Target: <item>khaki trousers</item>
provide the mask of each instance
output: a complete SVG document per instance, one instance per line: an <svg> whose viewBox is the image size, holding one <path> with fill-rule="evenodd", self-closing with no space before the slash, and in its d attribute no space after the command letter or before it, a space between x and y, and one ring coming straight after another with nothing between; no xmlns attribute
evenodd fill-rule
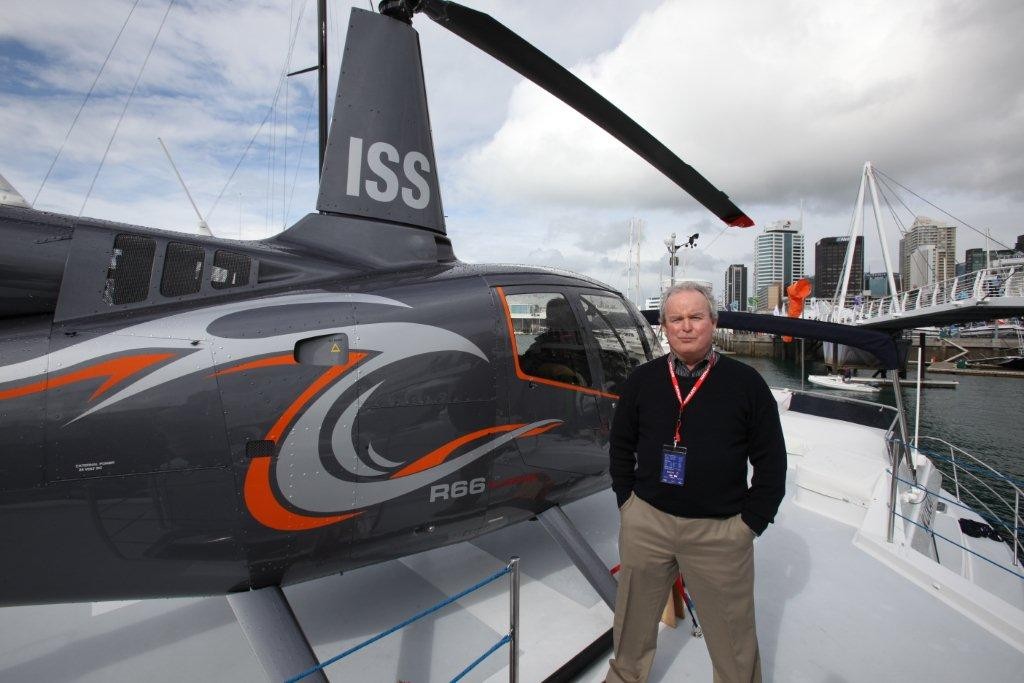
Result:
<svg viewBox="0 0 1024 683"><path fill-rule="evenodd" d="M754 534L738 515L725 519L681 518L660 511L633 494L622 507L619 547L621 561L614 622L614 654L606 679L608 683L641 683L647 680L655 655L659 621L676 574L682 572L687 590L693 598L713 667L715 683L757 683L761 681L760 661L755 626L753 591L754 576L753 547Z"/></svg>

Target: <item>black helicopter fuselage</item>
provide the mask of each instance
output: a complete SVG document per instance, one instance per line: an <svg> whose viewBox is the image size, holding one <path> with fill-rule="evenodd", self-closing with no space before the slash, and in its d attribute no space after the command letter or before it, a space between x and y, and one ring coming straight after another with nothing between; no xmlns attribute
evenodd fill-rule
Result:
<svg viewBox="0 0 1024 683"><path fill-rule="evenodd" d="M0 475L1 605L219 593L304 580L455 542L514 523L607 486L607 432L617 386L629 368L655 353L648 324L617 293L596 281L556 271L508 266L471 266L454 261L446 241L399 230L386 242L390 259L408 264L385 270L319 258L302 244L323 227L354 237L365 226L357 219L312 215L274 241L234 242L0 206L0 234L7 236L0 266L13 274L17 254L48 245L63 275L48 283L38 262L34 296L1 298L8 314L0 320L0 408L4 429ZM373 259L373 250L361 246L359 260Z"/></svg>
<svg viewBox="0 0 1024 683"><path fill-rule="evenodd" d="M607 486L607 434L618 390L631 368L661 352L649 326L619 294L601 283L564 272L507 266L468 266L457 261L447 236L417 33L409 23L417 11L511 67L597 124L733 227L754 224L728 197L612 104L533 46L485 14L444 0L387 1L378 13L352 9L323 161L315 211L273 238L249 243L35 211L15 191L2 190L0 216L0 605L228 593L292 583L456 542L517 522Z"/></svg>

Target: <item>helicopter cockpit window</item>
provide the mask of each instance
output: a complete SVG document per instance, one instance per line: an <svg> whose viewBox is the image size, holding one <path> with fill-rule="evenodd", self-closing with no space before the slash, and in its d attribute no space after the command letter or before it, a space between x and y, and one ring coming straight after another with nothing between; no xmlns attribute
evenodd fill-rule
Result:
<svg viewBox="0 0 1024 683"><path fill-rule="evenodd" d="M129 234L118 234L115 239L106 275L106 279L102 296L105 302L111 305L129 304L143 301L147 298L155 251L155 243L153 239Z"/></svg>
<svg viewBox="0 0 1024 683"><path fill-rule="evenodd" d="M162 296L173 297L196 293L200 290L202 282L202 274L205 258L205 249L197 245L175 242L170 242L167 246L161 279L160 290Z"/></svg>
<svg viewBox="0 0 1024 683"><path fill-rule="evenodd" d="M651 357L659 357L665 354L664 348L659 334L655 333L650 324L645 320L641 320L640 323L642 332L647 340L650 349ZM661 329L659 324L659 330Z"/></svg>
<svg viewBox="0 0 1024 683"><path fill-rule="evenodd" d="M251 259L245 255L223 250L215 251L213 266L211 273L211 284L216 289L223 289L248 285L251 263Z"/></svg>
<svg viewBox="0 0 1024 683"><path fill-rule="evenodd" d="M571 385L585 387L591 386L591 377L581 330L568 301L563 295L555 293L526 293L506 295L506 300L515 341L519 367L522 372L531 377Z"/></svg>
<svg viewBox="0 0 1024 683"><path fill-rule="evenodd" d="M624 303L618 298L601 295L587 294L580 296L588 326L592 333L597 344L605 382L604 391L620 394L625 382L633 368L647 361L647 354L641 335L641 331Z"/></svg>

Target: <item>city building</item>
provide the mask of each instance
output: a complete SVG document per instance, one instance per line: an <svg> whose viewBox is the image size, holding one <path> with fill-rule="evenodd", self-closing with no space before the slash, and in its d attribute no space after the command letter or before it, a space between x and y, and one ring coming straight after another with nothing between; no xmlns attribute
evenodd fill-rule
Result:
<svg viewBox="0 0 1024 683"><path fill-rule="evenodd" d="M872 298L882 298L891 294L889 286L887 274L883 271L878 273L869 273L865 274L864 283L864 287ZM895 279L897 288L899 288L900 277L896 273L894 279Z"/></svg>
<svg viewBox="0 0 1024 683"><path fill-rule="evenodd" d="M1014 247L1015 251L1019 252L1024 253L1024 234L1018 236Z"/></svg>
<svg viewBox="0 0 1024 683"><path fill-rule="evenodd" d="M800 220L781 220L768 224L763 232L755 237L754 260L754 295L758 301L757 310L772 310L774 306L769 305L768 287L776 283L783 292L794 281L804 276L805 260L804 237Z"/></svg>
<svg viewBox="0 0 1024 683"><path fill-rule="evenodd" d="M915 220L911 228L899 242L900 273L904 288L911 289L955 277L955 266L956 228L927 217L919 216ZM912 271L912 260L915 264Z"/></svg>
<svg viewBox="0 0 1024 683"><path fill-rule="evenodd" d="M907 284L909 290L921 288L938 281L936 275L939 271L939 251L935 244L922 244L912 251L909 258L909 270ZM951 277L955 277L955 268Z"/></svg>
<svg viewBox="0 0 1024 683"><path fill-rule="evenodd" d="M839 293L849 242L849 236L842 237L827 237L820 240L815 244L815 283L814 296L819 299L834 300ZM862 294L864 274L863 236L857 236L855 243L853 261L846 294L847 304L851 303L855 296Z"/></svg>
<svg viewBox="0 0 1024 683"><path fill-rule="evenodd" d="M785 297L781 283L776 282L768 285L766 289L765 306L765 310L774 312L776 310L783 311L783 304Z"/></svg>
<svg viewBox="0 0 1024 683"><path fill-rule="evenodd" d="M725 272L725 283L723 294L722 305L726 310L741 311L747 311L748 285L748 268L742 264L731 264Z"/></svg>
<svg viewBox="0 0 1024 683"><path fill-rule="evenodd" d="M965 272L971 272L982 270L988 267L990 262L994 268L998 259L1014 257L1015 249L1007 249L989 250L988 255L990 260L986 260L985 248L973 248L966 250L965 258Z"/></svg>

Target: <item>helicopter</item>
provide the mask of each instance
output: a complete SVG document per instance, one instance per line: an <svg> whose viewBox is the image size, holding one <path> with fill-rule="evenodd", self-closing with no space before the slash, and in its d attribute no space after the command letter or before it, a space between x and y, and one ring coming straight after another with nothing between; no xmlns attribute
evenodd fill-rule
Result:
<svg viewBox="0 0 1024 683"><path fill-rule="evenodd" d="M660 345L644 317L618 291L596 280L553 269L461 263L446 233L414 16L421 13L549 91L631 148L731 227L754 224L729 198L589 86L486 14L444 0L384 0L376 12L352 9L329 135L324 140L317 208L275 237L257 241L232 240L40 211L13 199L0 206L0 420L5 440L0 466L0 522L4 530L0 605L256 593L459 542L527 519L607 487L607 433L620 386L632 368L661 354Z"/></svg>

